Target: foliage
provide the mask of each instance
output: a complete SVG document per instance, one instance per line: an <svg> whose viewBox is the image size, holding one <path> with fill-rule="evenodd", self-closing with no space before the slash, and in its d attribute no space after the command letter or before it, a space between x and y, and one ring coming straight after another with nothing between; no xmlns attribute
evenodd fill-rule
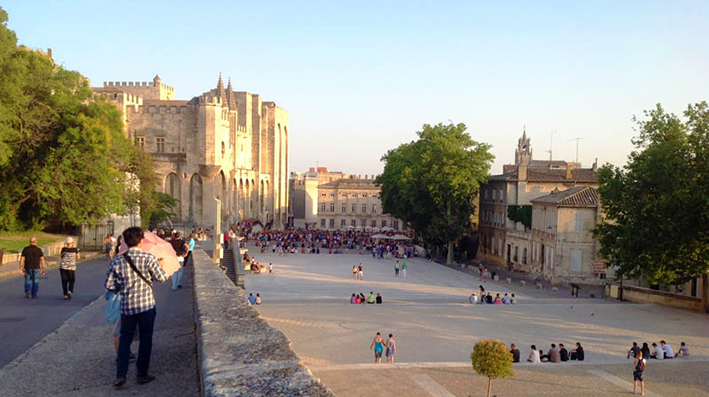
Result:
<svg viewBox="0 0 709 397"><path fill-rule="evenodd" d="M385 163L384 172L376 178L376 182L381 188L381 199L384 212L401 219L405 222L427 241L434 244L449 244L448 263L452 262L453 244L459 237L470 230L470 217L475 208L472 201L479 191L479 184L486 179L493 156L489 151L490 145L472 140L464 124L456 124L424 125L422 131L418 132L418 140L403 144L389 151L381 158Z"/></svg>
<svg viewBox="0 0 709 397"><path fill-rule="evenodd" d="M0 178L2 185L0 192L0 230L40 228L49 216L57 219L65 226L94 223L112 213L124 213L138 204L138 198L130 195L126 183L128 172L136 167L137 150L125 136L119 111L106 100L93 100L87 80L77 72L65 70L55 64L46 54L17 45L16 36L6 26L7 14L0 8L0 90ZM143 172L152 173L152 168ZM150 188L149 180L145 187Z"/></svg>
<svg viewBox="0 0 709 397"><path fill-rule="evenodd" d="M492 379L503 378L514 376L513 365L513 357L506 345L502 342L492 339L485 339L475 344L473 351L470 357L474 371L481 375L488 377L488 396L490 396L491 382Z"/></svg>
<svg viewBox="0 0 709 397"><path fill-rule="evenodd" d="M155 210L151 215L149 219L149 227L154 227L176 216L174 209L178 202L179 201L168 194L153 191L154 197L157 204Z"/></svg>
<svg viewBox="0 0 709 397"><path fill-rule="evenodd" d="M599 169L599 190L602 208L608 221L597 226L593 233L602 245L600 252L610 266L619 266L619 275L633 278L645 275L652 284L678 284L706 274L709 267L709 185L708 180L709 160L709 108L705 101L695 105L689 105L684 114L684 120L673 114L667 114L659 103L654 110L645 112L646 120L635 120L641 133L633 141L636 148L630 155L628 163L622 168L606 165Z"/></svg>
<svg viewBox="0 0 709 397"><path fill-rule="evenodd" d="M508 212L507 217L513 221L522 223L526 228L531 229L532 217L532 205L509 205L508 208Z"/></svg>

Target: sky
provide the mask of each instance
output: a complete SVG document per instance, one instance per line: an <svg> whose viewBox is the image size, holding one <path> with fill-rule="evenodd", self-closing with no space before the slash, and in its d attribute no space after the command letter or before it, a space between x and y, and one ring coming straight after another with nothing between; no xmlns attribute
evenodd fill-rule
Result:
<svg viewBox="0 0 709 397"><path fill-rule="evenodd" d="M232 80L235 90L256 93L290 112L290 171L304 171L315 165L354 174L377 174L383 170L382 156L398 145L415 140L423 124L464 123L475 141L488 143L496 157L490 172L500 174L503 164L513 163L515 146L525 127L536 159L548 159L551 147L554 159L575 160L578 141L578 160L586 167L595 161L623 166L632 148L631 138L637 134L633 117L643 118L643 112L661 103L666 110L680 115L689 104L706 100L709 92L709 1L414 1L131 1L63 1L7 0L2 3L20 43L35 48L52 48L55 61L90 78L95 87L106 81L150 81L157 74L176 90L176 99L189 99L215 87L220 74Z"/></svg>

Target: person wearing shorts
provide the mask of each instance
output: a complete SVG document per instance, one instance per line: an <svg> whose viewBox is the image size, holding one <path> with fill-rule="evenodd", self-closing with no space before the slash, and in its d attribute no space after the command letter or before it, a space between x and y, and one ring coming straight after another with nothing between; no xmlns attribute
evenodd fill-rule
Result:
<svg viewBox="0 0 709 397"><path fill-rule="evenodd" d="M377 333L370 346L370 350L374 349L375 357L375 364L380 364L383 351L383 348L384 342L380 332L377 332Z"/></svg>
<svg viewBox="0 0 709 397"><path fill-rule="evenodd" d="M637 356L635 359L635 365L633 375L634 381L634 385L633 394L636 394L637 390L638 383L640 383L641 389L641 395L645 395L644 388L644 382L643 375L646 363L646 359L643 356L642 351L638 351Z"/></svg>

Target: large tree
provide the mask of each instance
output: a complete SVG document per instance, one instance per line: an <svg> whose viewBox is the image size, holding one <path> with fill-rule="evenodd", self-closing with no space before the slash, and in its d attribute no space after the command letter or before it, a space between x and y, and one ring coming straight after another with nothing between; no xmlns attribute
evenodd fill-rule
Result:
<svg viewBox="0 0 709 397"><path fill-rule="evenodd" d="M635 119L640 135L633 140L636 149L630 154L628 163L621 168L606 164L599 171L601 205L607 221L597 226L595 233L601 244L600 254L607 259L609 266L617 266L619 275L632 278L645 276L651 284L679 284L697 277L706 277L709 264L709 111L706 101L695 105L689 105L682 118L665 112L661 105L650 111L646 111L644 120Z"/></svg>
<svg viewBox="0 0 709 397"><path fill-rule="evenodd" d="M474 141L466 131L466 126L462 123L456 125L452 124L424 125L421 131L417 132L419 139L390 150L382 159L385 163L384 172L375 179L381 188L381 199L384 212L401 219L405 222L428 242L437 245L448 245L447 263L451 264L453 260L453 249L455 241L471 229L470 218L475 209L473 199L478 194L480 182L486 180L494 156L489 151L490 145Z"/></svg>
<svg viewBox="0 0 709 397"><path fill-rule="evenodd" d="M105 100L93 100L87 79L77 72L66 70L56 65L47 54L18 45L14 32L7 28L7 14L0 8L0 133L0 230L41 227L49 218L69 227L86 222L92 223L111 213L123 213L137 205L140 197L132 193L126 178L137 171L144 189L152 189L155 183L150 164L124 134L119 110Z"/></svg>

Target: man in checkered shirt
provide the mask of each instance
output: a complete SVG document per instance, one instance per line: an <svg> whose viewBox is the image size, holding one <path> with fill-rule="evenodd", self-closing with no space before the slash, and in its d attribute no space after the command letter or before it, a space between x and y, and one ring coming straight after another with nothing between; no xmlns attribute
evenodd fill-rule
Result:
<svg viewBox="0 0 709 397"><path fill-rule="evenodd" d="M156 257L152 254L142 251L141 246L144 234L142 229L138 227L130 227L123 232L123 240L129 247L127 252L114 258L110 264L105 284L107 289L120 295L121 301L121 325L117 360L117 375L113 385L118 388L125 384L128 368L131 342L137 326L139 331L140 342L137 363L137 380L140 385L150 382L156 378L148 374L152 345L153 328L156 315L155 301L152 286L147 283L133 270L125 258L127 254L132 260L136 268L150 284L154 281L164 282L168 279Z"/></svg>

